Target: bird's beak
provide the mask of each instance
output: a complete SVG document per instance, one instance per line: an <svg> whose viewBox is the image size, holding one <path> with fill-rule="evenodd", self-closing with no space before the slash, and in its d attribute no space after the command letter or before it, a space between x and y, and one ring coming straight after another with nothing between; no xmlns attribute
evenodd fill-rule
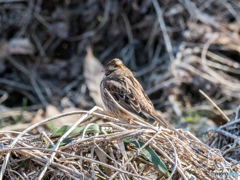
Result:
<svg viewBox="0 0 240 180"><path fill-rule="evenodd" d="M104 70L103 68L102 73L105 73L105 69Z"/></svg>

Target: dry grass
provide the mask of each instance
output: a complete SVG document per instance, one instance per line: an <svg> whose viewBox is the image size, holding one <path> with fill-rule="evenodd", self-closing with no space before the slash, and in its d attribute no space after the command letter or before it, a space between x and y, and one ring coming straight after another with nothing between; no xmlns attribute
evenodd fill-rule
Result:
<svg viewBox="0 0 240 180"><path fill-rule="evenodd" d="M154 102L158 105L167 104L166 109L175 111L169 113L169 118L174 114L180 119L191 108L212 110L211 106L203 104L204 108L199 106L200 99L197 93L201 89L215 99L220 99L226 111L239 104L240 85L239 80L239 39L239 6L237 1L192 1L188 0L176 1L141 1L133 3L132 1L91 1L91 3L74 1L65 1L71 4L62 4L51 0L47 6L42 0L32 1L9 1L3 0L1 6L3 13L3 28L1 29L0 56L3 60L0 64L0 82L2 86L0 103L4 102L14 93L26 97L33 104L41 103L41 107L32 106L29 113L22 113L22 110L1 112L1 126L8 126L12 117L22 115L29 124L25 124L18 128L14 126L11 130L20 129L26 129L22 132L10 131L0 131L0 179L93 179L114 179L154 179L167 178L134 145L124 142L127 137L144 142L143 148L149 145L164 162L173 179L181 178L186 179L214 179L210 175L210 171L239 172L239 108L237 109L235 119L216 129L211 129L205 140L206 145L200 141L189 132L178 130L173 131L156 127L144 122L135 121L131 125L105 114L101 109L96 107L89 111L77 111L58 115L41 121L28 127L35 111L54 102L50 99L58 99L54 105L59 105L61 100L67 97L70 103L61 108L80 106L82 108L92 107L93 102L86 98L86 82L91 96L97 105L96 97L91 94L91 86L86 77L92 75L91 70L87 71L83 63L86 46L90 44L104 65L111 58L120 57L129 68L136 71L134 75L143 80L146 87L146 93L151 96L158 91L162 99ZM30 132L48 121L69 116L79 114L84 115L69 130L57 137L44 132L33 136ZM90 132L86 129L96 124L106 131ZM70 133L76 126L85 128L82 133ZM19 134L15 136L8 136L9 132ZM184 90L183 85L190 86L189 90ZM94 84L93 92L100 85ZM96 68L92 65L94 71L102 68ZM192 95L192 99L188 99L188 94ZM97 79L95 74L92 79ZM80 6L84 7L79 11Z"/></svg>
<svg viewBox="0 0 240 180"><path fill-rule="evenodd" d="M102 179L112 179L115 177L118 179L159 179L167 177L160 171L139 152L147 145L148 145L155 151L165 164L173 179L181 177L186 180L195 177L198 179L213 179L210 175L210 171L239 172L240 166L231 162L223 156L227 154L226 149L222 155L222 151L205 145L189 132L184 132L180 130L171 131L163 128L158 128L146 123L143 124L135 120L133 125L94 111L99 111L103 112L102 108L95 107L88 111L78 111L59 115L42 121L33 125L22 132L16 137L10 137L7 133L1 132L0 136L1 148L1 172L0 177L10 179L43 179L60 179L64 178L75 179L89 179L93 178ZM44 132L38 135L31 135L27 134L33 129L42 124L57 118L69 116L74 114L84 114L69 130L64 132L61 136L53 136ZM87 129L94 124L96 120L102 120L98 125L108 133L88 133ZM144 144L141 149L137 149L132 144L124 143L125 138L131 138L142 141ZM85 125L83 133L70 134L75 127ZM217 130L208 141L213 142L211 138L216 137ZM237 123L240 119L236 119L235 122L228 122L232 125ZM230 126L225 125L219 129L229 128ZM237 140L233 146L236 147L239 145ZM211 147L215 144L211 142ZM223 133L221 140L223 141ZM65 140L72 140L67 142ZM60 143L65 142L65 144Z"/></svg>
<svg viewBox="0 0 240 180"><path fill-rule="evenodd" d="M206 144L213 148L215 148L220 149L225 159L229 161L230 162L235 163L231 166L235 166L239 164L239 154L240 142L238 138L239 137L239 133L240 119L239 114L240 106L239 106L236 111L234 120L233 120L226 124L214 129L210 130L208 134L205 139Z"/></svg>

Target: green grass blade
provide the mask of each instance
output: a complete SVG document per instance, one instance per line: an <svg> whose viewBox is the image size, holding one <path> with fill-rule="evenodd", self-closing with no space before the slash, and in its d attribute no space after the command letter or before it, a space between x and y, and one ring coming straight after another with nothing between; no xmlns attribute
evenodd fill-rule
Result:
<svg viewBox="0 0 240 180"><path fill-rule="evenodd" d="M96 124L92 124L94 125L89 126L87 130L86 129L86 133L101 133L106 134L106 133L102 128L102 127ZM52 135L54 136L60 136L67 132L71 127L71 126L66 125L64 126L63 126ZM82 133L84 131L85 127L77 127L69 134L75 134Z"/></svg>
<svg viewBox="0 0 240 180"><path fill-rule="evenodd" d="M147 145L146 147L142 149L141 153L156 167L168 177L170 176L170 175L164 163L159 157L156 153L151 147ZM127 138L123 140L123 141L127 143L131 143L135 145L137 149L140 149L144 144L144 143L138 140Z"/></svg>

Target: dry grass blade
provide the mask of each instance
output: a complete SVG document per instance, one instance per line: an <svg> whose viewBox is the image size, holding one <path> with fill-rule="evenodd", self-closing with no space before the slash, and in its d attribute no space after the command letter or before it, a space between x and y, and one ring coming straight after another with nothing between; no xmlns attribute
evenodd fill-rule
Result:
<svg viewBox="0 0 240 180"><path fill-rule="evenodd" d="M212 100L201 90L199 90L200 93L213 104L214 107L222 114L225 119L225 120L229 122L230 120L224 113Z"/></svg>
<svg viewBox="0 0 240 180"><path fill-rule="evenodd" d="M163 33L164 39L168 53L169 53L170 60L173 61L174 59L174 58L171 42L168 35L165 23L163 18L161 9L157 1L158 0L152 0L156 11L158 16L159 23Z"/></svg>
<svg viewBox="0 0 240 180"><path fill-rule="evenodd" d="M170 140L163 134L163 137L170 143L174 150L175 161L175 165L174 166L171 174L168 178L168 180L170 180L175 172L177 165L178 157L177 156L176 149Z"/></svg>

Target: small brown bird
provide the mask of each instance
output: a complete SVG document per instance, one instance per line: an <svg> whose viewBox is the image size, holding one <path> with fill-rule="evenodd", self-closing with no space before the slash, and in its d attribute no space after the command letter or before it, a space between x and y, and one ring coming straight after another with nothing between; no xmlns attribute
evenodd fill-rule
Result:
<svg viewBox="0 0 240 180"><path fill-rule="evenodd" d="M120 118L128 119L129 120L133 118L132 116L128 114L117 106L107 92L108 91L118 104L128 111L139 117L143 118L145 120L152 118L158 122L164 127L167 128L172 129L173 127L168 121L164 120L161 116L157 114L155 109L151 101L145 93L141 85L135 78L130 70L126 67L124 65L121 60L117 59L112 59L107 65L103 71L105 74L102 81L100 87L103 103L107 111L113 114L115 117Z"/></svg>

